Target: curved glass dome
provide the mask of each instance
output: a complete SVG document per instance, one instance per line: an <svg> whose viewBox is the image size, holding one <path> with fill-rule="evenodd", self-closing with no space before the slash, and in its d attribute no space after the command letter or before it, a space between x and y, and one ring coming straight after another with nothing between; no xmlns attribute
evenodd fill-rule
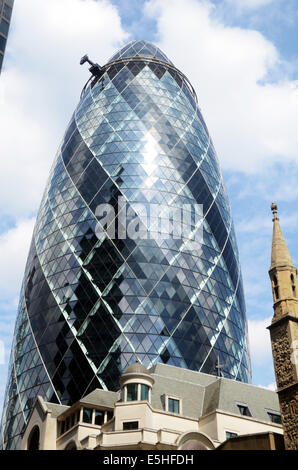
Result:
<svg viewBox="0 0 298 470"><path fill-rule="evenodd" d="M140 57L144 58L145 57L160 60L169 64L174 65L167 57L158 47L151 43L146 41L140 40L136 40L129 43L120 50L109 59L108 63L118 60L128 58Z"/></svg>
<svg viewBox="0 0 298 470"><path fill-rule="evenodd" d="M185 78L157 47L144 41L134 41L117 53L103 69L103 74L89 82L69 124L53 165L40 207L25 271L14 335L2 421L3 448L19 449L22 432L38 394L46 401L71 405L96 388L118 390L119 378L126 369L137 361L148 369L158 362L215 375L218 359L226 378L250 382L251 374L247 337L247 324L239 258L229 203L214 146L194 95ZM181 228L181 208L192 217L191 210L198 205L203 206L202 237L200 246L187 247L199 227L195 220L183 237L158 236L159 229L168 223ZM123 226L134 227L137 210L141 214L137 225L144 227L143 238L122 234ZM97 235L98 225L107 206L111 209L111 217L102 237ZM165 214L169 206L173 211L170 221ZM113 233L109 230L113 225L118 229Z"/></svg>

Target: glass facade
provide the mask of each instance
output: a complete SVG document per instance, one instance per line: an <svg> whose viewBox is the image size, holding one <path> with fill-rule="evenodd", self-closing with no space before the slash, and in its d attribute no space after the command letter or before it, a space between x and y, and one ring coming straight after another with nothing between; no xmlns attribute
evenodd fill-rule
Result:
<svg viewBox="0 0 298 470"><path fill-rule="evenodd" d="M6 45L12 13L13 3L14 5L14 0L0 0L0 73L1 71L2 65L5 51Z"/></svg>
<svg viewBox="0 0 298 470"><path fill-rule="evenodd" d="M225 377L250 383L251 375L247 338L247 323L239 259L229 203L214 147L197 102L196 94L187 79L157 47L144 41L133 41L113 56L97 77L93 76L86 86L57 153L39 210L25 272L15 329L1 429L5 448L18 448L20 435L37 395L42 395L46 401L71 404L96 388L119 390L119 377L128 365L138 360L147 368L158 362L216 375L216 364L219 359ZM115 209L115 218L120 219L119 198L126 203L127 215L135 213L139 204L148 209L161 206L190 207L198 204L203 206L202 244L190 250L183 238L157 238L110 236L107 223L104 236L98 237L98 207L104 204ZM141 223L149 230L144 217ZM179 221L174 218L172 224L177 226Z"/></svg>

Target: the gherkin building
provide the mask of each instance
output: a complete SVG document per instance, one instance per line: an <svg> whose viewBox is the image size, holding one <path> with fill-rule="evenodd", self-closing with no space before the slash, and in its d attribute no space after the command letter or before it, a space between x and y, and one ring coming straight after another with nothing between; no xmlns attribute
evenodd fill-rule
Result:
<svg viewBox="0 0 298 470"><path fill-rule="evenodd" d="M1 426L2 444L5 449L18 448L22 430L38 394L48 401L69 405L96 388L117 390L119 376L128 365L138 360L148 368L158 362L215 375L218 360L225 377L250 383L251 373L247 337L247 323L239 259L229 203L216 154L207 128L199 108L195 92L187 79L157 47L145 41L134 41L125 46L102 67L91 66L94 73L85 87L57 154L39 210L24 277L15 329ZM98 207L113 206L116 220L120 217L119 199L127 215L136 214L138 208L202 206L203 215L200 222L202 236L201 242L190 249L183 237L125 237L109 232L107 222L100 237L97 232L99 224ZM148 219L143 217L141 221L146 233ZM179 225L179 221L172 217L172 226ZM190 238L196 229L193 221Z"/></svg>

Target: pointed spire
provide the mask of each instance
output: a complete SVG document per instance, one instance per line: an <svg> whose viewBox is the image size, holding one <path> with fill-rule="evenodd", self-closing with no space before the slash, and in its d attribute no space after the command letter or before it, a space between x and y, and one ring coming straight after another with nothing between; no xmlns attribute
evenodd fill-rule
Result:
<svg viewBox="0 0 298 470"><path fill-rule="evenodd" d="M270 270L276 267L287 266L295 267L294 265L286 243L284 236L283 236L279 222L279 218L277 216L277 205L274 203L272 203L271 208L273 215L273 233L272 244L271 263Z"/></svg>

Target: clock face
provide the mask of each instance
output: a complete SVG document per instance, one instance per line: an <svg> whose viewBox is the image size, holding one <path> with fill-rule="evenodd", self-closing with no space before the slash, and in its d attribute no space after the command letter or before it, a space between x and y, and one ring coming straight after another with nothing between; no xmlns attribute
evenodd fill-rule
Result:
<svg viewBox="0 0 298 470"><path fill-rule="evenodd" d="M196 440L189 440L182 445L181 450L208 450L207 447L200 442Z"/></svg>

